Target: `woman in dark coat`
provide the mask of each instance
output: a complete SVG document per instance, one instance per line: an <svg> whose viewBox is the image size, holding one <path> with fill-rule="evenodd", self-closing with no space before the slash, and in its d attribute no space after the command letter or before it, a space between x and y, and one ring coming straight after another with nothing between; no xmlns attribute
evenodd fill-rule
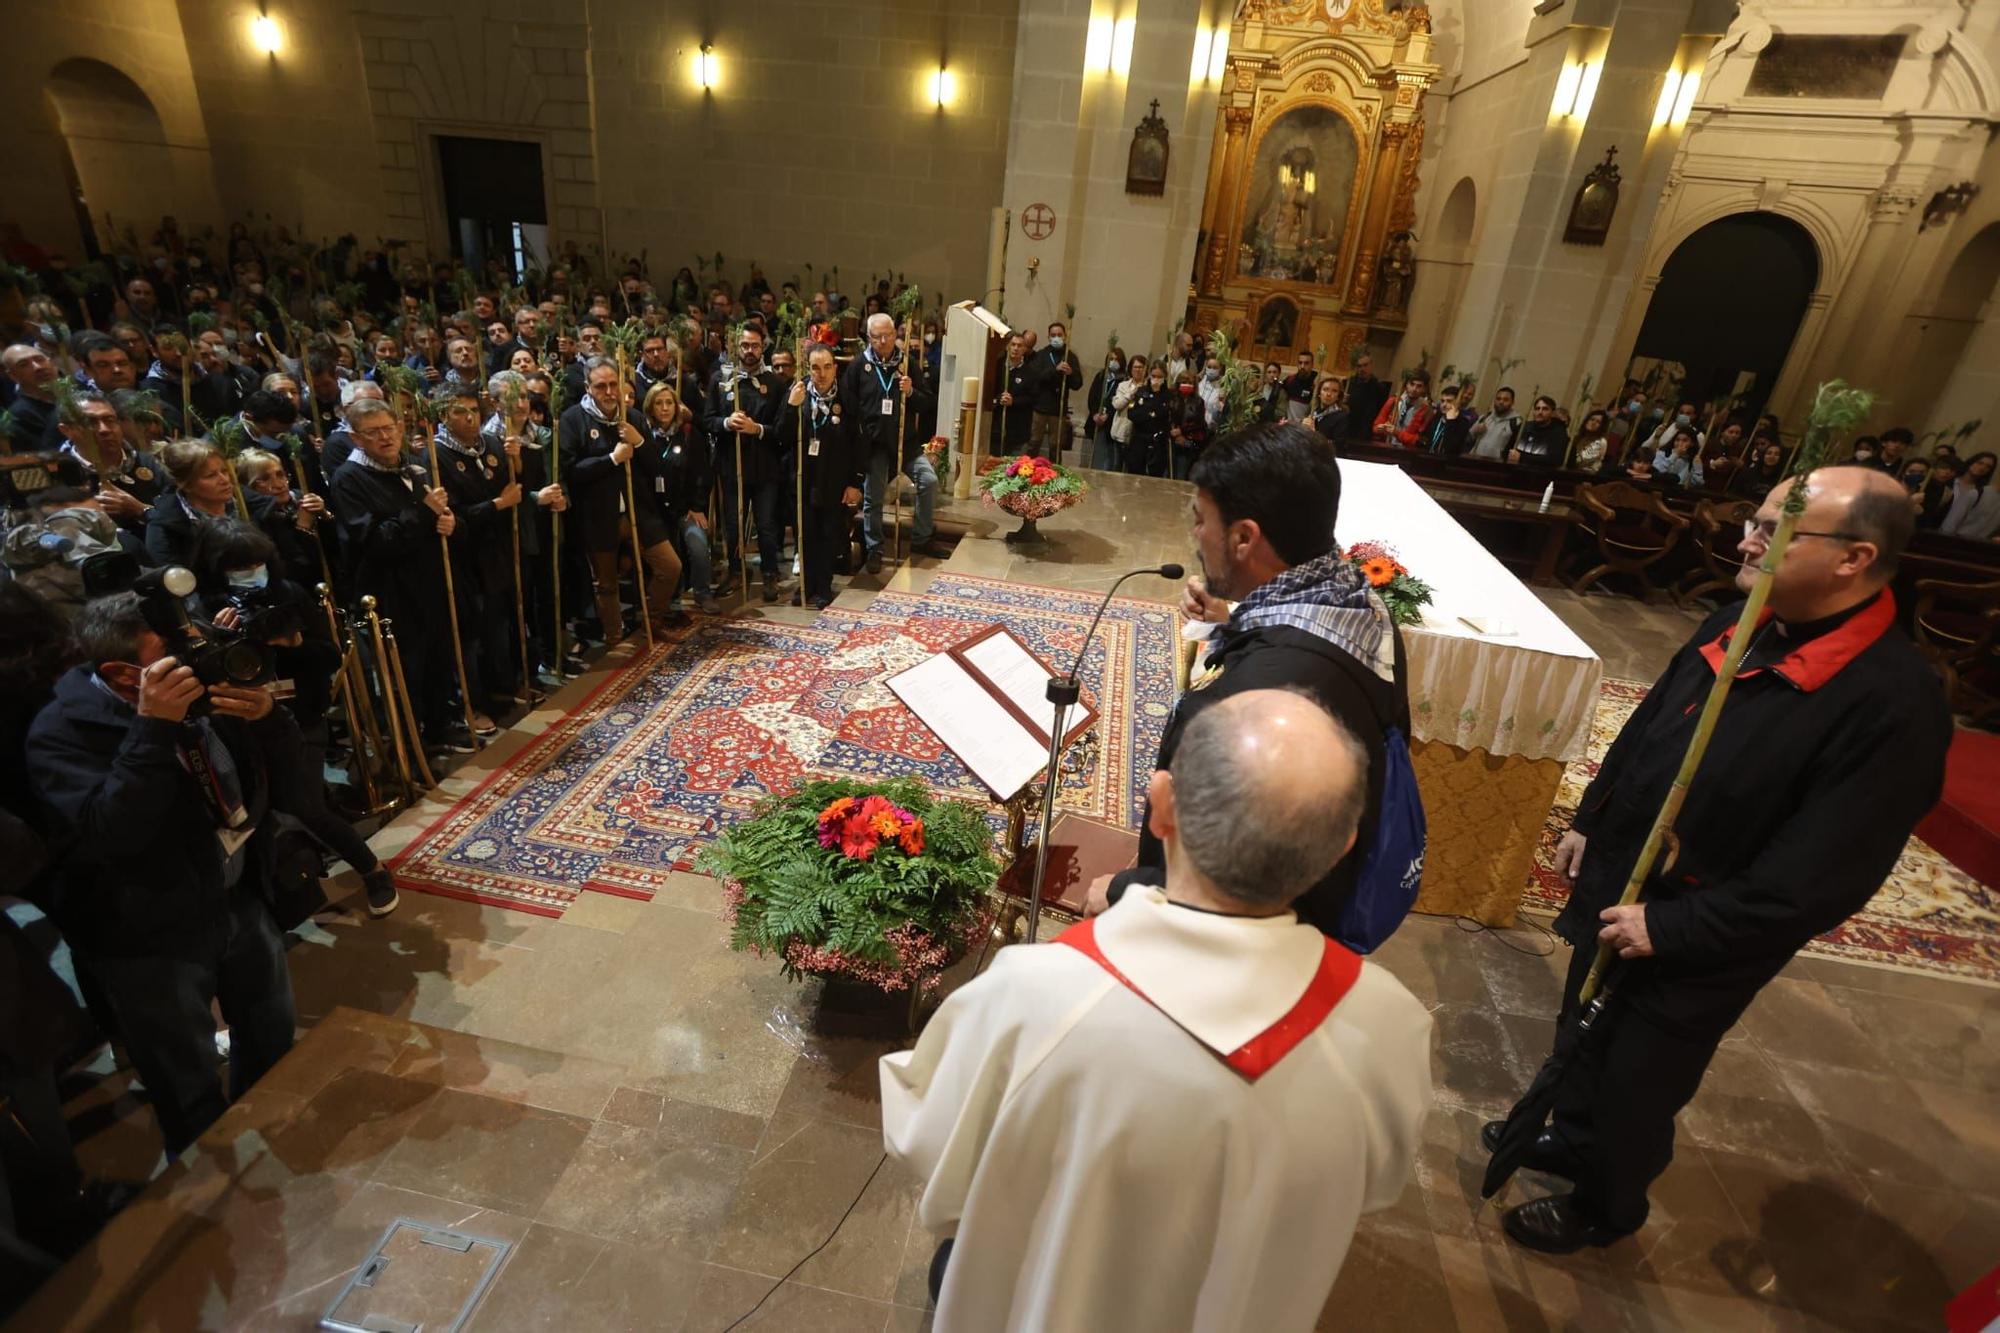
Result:
<svg viewBox="0 0 2000 1333"><path fill-rule="evenodd" d="M1129 474L1167 476L1168 449L1173 404L1169 401L1164 364L1155 364L1148 369L1147 388L1140 391L1129 412L1133 432L1124 449L1124 470Z"/></svg>

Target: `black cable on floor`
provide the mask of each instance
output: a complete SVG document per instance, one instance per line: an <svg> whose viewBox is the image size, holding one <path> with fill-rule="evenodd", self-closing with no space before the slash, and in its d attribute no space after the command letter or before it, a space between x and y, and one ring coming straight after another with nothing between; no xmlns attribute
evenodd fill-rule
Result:
<svg viewBox="0 0 2000 1333"><path fill-rule="evenodd" d="M1547 948L1524 948L1510 943L1502 930L1461 914L1428 913L1412 911L1411 915L1451 920L1462 933L1491 933L1506 949L1532 957L1548 957L1555 953L1559 937L1550 929L1526 917L1520 917L1518 923L1539 934L1547 941Z"/></svg>
<svg viewBox="0 0 2000 1333"><path fill-rule="evenodd" d="M754 1315L770 1297L788 1281L808 1262L830 1244L842 1226L858 1205L886 1162L886 1151L877 1163L860 1190L830 1232L814 1249L804 1256L782 1277L767 1290L758 1302L725 1329L723 1333L729 1333Z"/></svg>

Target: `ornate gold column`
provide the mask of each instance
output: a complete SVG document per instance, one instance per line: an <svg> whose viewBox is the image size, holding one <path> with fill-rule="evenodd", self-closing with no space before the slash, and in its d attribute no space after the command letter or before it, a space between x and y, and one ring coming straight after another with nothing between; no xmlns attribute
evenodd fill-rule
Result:
<svg viewBox="0 0 2000 1333"><path fill-rule="evenodd" d="M1235 227L1235 200L1242 178L1249 131L1254 109L1247 105L1229 105L1223 111L1225 146L1220 158L1221 165L1208 194L1213 216L1207 221L1208 242L1201 269L1200 295L1207 297L1220 296L1227 269L1228 251L1233 242Z"/></svg>
<svg viewBox="0 0 2000 1333"><path fill-rule="evenodd" d="M1358 243L1349 277L1345 314L1365 318L1372 313L1376 266L1388 233L1390 214L1396 200L1405 147L1416 125L1409 121L1388 121L1382 125Z"/></svg>

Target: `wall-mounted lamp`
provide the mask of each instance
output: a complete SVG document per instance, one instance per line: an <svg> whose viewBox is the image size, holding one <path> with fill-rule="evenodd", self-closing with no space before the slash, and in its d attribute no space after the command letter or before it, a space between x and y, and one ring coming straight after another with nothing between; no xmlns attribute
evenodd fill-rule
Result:
<svg viewBox="0 0 2000 1333"><path fill-rule="evenodd" d="M1219 82L1226 67L1229 35L1227 28L1212 29L1198 25L1195 34L1190 70L1190 86Z"/></svg>
<svg viewBox="0 0 2000 1333"><path fill-rule="evenodd" d="M1587 119L1602 72L1602 60L1573 64L1566 64L1558 79L1549 113L1551 119L1572 118L1578 120Z"/></svg>
<svg viewBox="0 0 2000 1333"><path fill-rule="evenodd" d="M690 59L690 74L695 86L706 91L711 91L719 86L720 78L719 58L710 44L704 43Z"/></svg>
<svg viewBox="0 0 2000 1333"><path fill-rule="evenodd" d="M254 47L261 53L275 56L281 49L283 42L283 36L281 27L276 19L267 14L260 14L251 21L251 36Z"/></svg>
<svg viewBox="0 0 2000 1333"><path fill-rule="evenodd" d="M1108 74L1111 69L1112 54L1114 42L1114 20L1108 16L1098 16L1090 19L1087 26L1084 71L1085 75L1098 74Z"/></svg>
<svg viewBox="0 0 2000 1333"><path fill-rule="evenodd" d="M930 100L935 107L942 110L955 101L957 96L957 85L956 76L946 68L942 66L933 72L928 81L928 91Z"/></svg>
<svg viewBox="0 0 2000 1333"><path fill-rule="evenodd" d="M1679 127L1685 123L1689 115L1694 97L1699 87L1700 75L1695 71L1682 72L1671 68L1666 75L1652 122L1652 129L1657 130L1665 126Z"/></svg>

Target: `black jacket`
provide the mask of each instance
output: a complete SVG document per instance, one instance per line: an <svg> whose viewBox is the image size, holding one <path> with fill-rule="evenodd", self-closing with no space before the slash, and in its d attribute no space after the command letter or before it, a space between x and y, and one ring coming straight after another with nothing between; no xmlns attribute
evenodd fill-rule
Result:
<svg viewBox="0 0 2000 1333"><path fill-rule="evenodd" d="M550 530L549 511L534 500L535 494L550 484L548 455L545 437L547 433L530 424L522 430L523 442L515 474L522 488L522 502L511 512L521 531L521 548L523 557L548 550L547 536ZM500 460L500 474L503 480L508 476L505 448L506 438L504 431L481 431L485 447Z"/></svg>
<svg viewBox="0 0 2000 1333"><path fill-rule="evenodd" d="M1939 798L1952 724L1938 681L1894 622L1894 598L1885 590L1874 600L1819 625L1798 627L1790 647L1767 620L1746 658L1674 827L1679 841L1676 855L1651 874L1641 894L1654 957L1628 969L1625 999L1665 1027L1698 1038L1726 1032L1752 997L1802 946L1859 910L1883 883L1917 822ZM1622 730L1581 800L1573 828L1588 839L1582 867L1556 929L1579 948L1594 946L1599 911L1616 902L1681 761L1741 604L1714 612L1676 656Z"/></svg>
<svg viewBox="0 0 2000 1333"><path fill-rule="evenodd" d="M767 468L782 468L790 462L789 442L780 438L775 430L790 380L764 367L751 375L731 377L718 373L708 389L700 419L713 445L714 469L723 476L736 475L738 437L724 425L740 399L742 410L765 429L762 436L744 431L741 441L743 482L752 486L765 478Z"/></svg>
<svg viewBox="0 0 2000 1333"><path fill-rule="evenodd" d="M337 514L345 562L341 592L350 601L372 594L381 603L380 614L396 619L406 635L418 632L420 626L443 626L446 615L443 584L443 559L437 534L437 517L423 501L429 473L413 464L393 473L371 468L358 453L341 466L330 483L329 507Z"/></svg>
<svg viewBox="0 0 2000 1333"><path fill-rule="evenodd" d="M611 455L618 442L618 431L579 403L564 412L560 423L562 446L560 465L562 483L569 501L565 527L590 552L618 551L621 542L620 521L627 495L626 468L612 461ZM642 445L647 435L646 425L635 409L628 409L624 417L638 432ZM636 471L630 480L635 497L642 484Z"/></svg>
<svg viewBox="0 0 2000 1333"><path fill-rule="evenodd" d="M705 440L691 429L661 430L656 426L650 433L646 443L635 456L646 486L663 517L676 522L692 511L706 510L711 497L712 473L709 448ZM670 530L677 536L680 530L675 527Z"/></svg>
<svg viewBox="0 0 2000 1333"><path fill-rule="evenodd" d="M155 567L178 566L191 568L196 535L196 525L182 504L179 491L169 487L156 498L146 518L144 543L148 564Z"/></svg>
<svg viewBox="0 0 2000 1333"><path fill-rule="evenodd" d="M1365 377L1356 375L1347 380L1343 397L1349 409L1350 438L1359 441L1369 441L1375 420L1391 394L1391 387L1387 381L1371 376Z"/></svg>
<svg viewBox="0 0 2000 1333"><path fill-rule="evenodd" d="M852 431L854 447L863 452L862 468L868 456L891 453L896 443L896 408L901 398L900 366L882 367L870 359L871 353L866 349L842 368L836 383L844 425ZM905 464L929 437L928 422L935 422L937 379L927 368L912 377L912 391L901 405L903 429L901 448L893 454L897 468ZM885 415L880 408L885 397L891 400L891 412ZM882 382L885 373L889 377L886 389ZM795 434L796 426L786 434Z"/></svg>
<svg viewBox="0 0 2000 1333"><path fill-rule="evenodd" d="M512 541L510 530L518 518L517 510L501 509L495 502L509 482L509 470L503 447L495 450L483 434L462 451L440 440L435 443L438 470L457 524L449 540L455 581L463 583L476 579L489 593L511 585Z"/></svg>
<svg viewBox="0 0 2000 1333"><path fill-rule="evenodd" d="M180 757L192 731L182 724L143 718L97 683L89 666L78 666L58 680L55 699L35 720L28 733L26 764L64 852L54 893L52 914L70 943L87 956L197 957L218 951L228 928L227 894L259 891L269 881L271 772L297 764L296 728L283 708L254 725L223 717L210 719L214 734L236 762L245 807L258 829L245 848L245 872L233 890L224 888L224 859L213 817Z"/></svg>
<svg viewBox="0 0 2000 1333"><path fill-rule="evenodd" d="M171 489L163 466L152 453L127 449L121 467L115 471L102 471L86 462L81 456L66 450L56 455L55 474L64 485L92 490L107 482L117 486L145 504L154 505L163 493ZM119 526L143 536L150 519L149 515L137 519L121 521Z"/></svg>
<svg viewBox="0 0 2000 1333"><path fill-rule="evenodd" d="M992 396L993 431L1000 432L1004 417L1004 437L1000 443L1011 451L1019 449L1030 438L1036 388L1039 376L1033 358L1029 357L1018 366L1002 363L997 378L999 382ZM1007 392L1013 401L1003 406L998 399L1001 392Z"/></svg>
<svg viewBox="0 0 2000 1333"><path fill-rule="evenodd" d="M1370 757L1366 797L1356 846L1293 905L1300 919L1332 936L1348 901L1380 815L1385 737L1389 725L1409 729L1407 698L1401 685L1387 683L1347 653L1306 630L1273 625L1237 633L1221 630L1205 661L1216 672L1180 698L1164 730L1154 769L1169 768L1183 728L1203 709L1238 692L1269 688L1303 689L1340 720L1365 747ZM1113 878L1116 886L1137 882L1163 886L1166 862L1164 847L1143 823L1135 866ZM1395 650L1400 673L1404 653L1399 635Z"/></svg>
<svg viewBox="0 0 2000 1333"><path fill-rule="evenodd" d="M1311 403L1319 374L1311 368L1296 371L1283 381L1287 397L1293 403L1304 405Z"/></svg>
<svg viewBox="0 0 2000 1333"><path fill-rule="evenodd" d="M1080 365L1074 352L1066 349L1058 355L1053 349L1043 348L1036 351L1029 359L1029 364L1035 373L1032 379L1033 410L1038 414L1053 415L1062 410L1063 389L1066 384L1072 396L1083 384Z"/></svg>
<svg viewBox="0 0 2000 1333"><path fill-rule="evenodd" d="M1164 448L1167 443L1176 405L1171 387L1155 391L1149 386L1138 393L1129 410L1128 415L1132 425L1130 445L1149 450Z"/></svg>
<svg viewBox="0 0 2000 1333"><path fill-rule="evenodd" d="M1349 417L1347 409L1339 404L1334 406L1316 409L1309 417L1309 421L1315 431L1322 437L1338 447L1349 439Z"/></svg>
<svg viewBox="0 0 2000 1333"><path fill-rule="evenodd" d="M809 395L806 403L794 409L787 400L779 427L780 432L792 438L795 451L801 438L805 443L803 462L806 484L806 503L816 508L840 507L847 487L861 488L868 455L859 441L854 418L837 387L832 403L816 404Z"/></svg>

